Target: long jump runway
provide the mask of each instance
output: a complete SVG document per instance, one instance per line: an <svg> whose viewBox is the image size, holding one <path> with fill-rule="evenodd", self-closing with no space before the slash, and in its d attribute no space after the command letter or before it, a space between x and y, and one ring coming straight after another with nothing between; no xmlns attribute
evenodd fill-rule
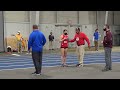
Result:
<svg viewBox="0 0 120 90"><path fill-rule="evenodd" d="M10 55L6 56L0 56L0 70L8 70L21 69L34 68L34 67L31 55L23 55L17 56ZM45 54L43 55L42 66L45 67L51 67L60 66L61 64L61 58L59 54ZM104 64L105 62L104 57L104 53L93 53L89 54L85 54L84 59L84 64ZM69 65L73 65L78 63L78 60L76 54L68 54L67 59L67 64ZM112 62L115 63L120 63L120 52L112 52Z"/></svg>

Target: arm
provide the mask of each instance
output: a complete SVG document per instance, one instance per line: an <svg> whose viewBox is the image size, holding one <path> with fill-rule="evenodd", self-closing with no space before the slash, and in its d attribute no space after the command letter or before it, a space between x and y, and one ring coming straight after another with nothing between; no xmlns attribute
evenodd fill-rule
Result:
<svg viewBox="0 0 120 90"><path fill-rule="evenodd" d="M11 34L11 36L15 36L16 38L16 35L15 34Z"/></svg>
<svg viewBox="0 0 120 90"><path fill-rule="evenodd" d="M90 47L90 41L86 35L84 33L84 38L86 41L89 47Z"/></svg>
<svg viewBox="0 0 120 90"><path fill-rule="evenodd" d="M29 37L28 44L28 50L29 52L32 45L32 33Z"/></svg>
<svg viewBox="0 0 120 90"><path fill-rule="evenodd" d="M101 35L99 32L99 37L100 39Z"/></svg>
<svg viewBox="0 0 120 90"><path fill-rule="evenodd" d="M54 37L53 35L53 39L54 41Z"/></svg>
<svg viewBox="0 0 120 90"><path fill-rule="evenodd" d="M112 36L109 31L107 34L106 32L106 39L103 41L106 43L110 43L112 38Z"/></svg>
<svg viewBox="0 0 120 90"><path fill-rule="evenodd" d="M11 34L11 36L16 36L13 34Z"/></svg>
<svg viewBox="0 0 120 90"><path fill-rule="evenodd" d="M46 42L46 39L43 33L43 46L44 46Z"/></svg>
<svg viewBox="0 0 120 90"><path fill-rule="evenodd" d="M93 42L95 37L95 32L93 36Z"/></svg>
<svg viewBox="0 0 120 90"><path fill-rule="evenodd" d="M76 36L75 34L74 39L68 41L71 42L77 41L76 40Z"/></svg>
<svg viewBox="0 0 120 90"><path fill-rule="evenodd" d="M50 39L50 34L48 37L49 41Z"/></svg>
<svg viewBox="0 0 120 90"><path fill-rule="evenodd" d="M62 34L60 37L60 42L64 41L63 36Z"/></svg>

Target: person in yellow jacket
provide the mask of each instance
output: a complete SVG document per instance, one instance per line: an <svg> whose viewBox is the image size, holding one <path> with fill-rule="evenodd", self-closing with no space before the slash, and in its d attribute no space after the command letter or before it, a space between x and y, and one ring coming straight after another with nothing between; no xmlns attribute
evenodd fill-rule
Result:
<svg viewBox="0 0 120 90"><path fill-rule="evenodd" d="M22 40L22 47L24 51L26 48L26 41L23 37Z"/></svg>
<svg viewBox="0 0 120 90"><path fill-rule="evenodd" d="M22 53L22 39L23 39L21 34L19 30L16 35L11 35L14 36L15 36L17 40L17 47L18 53Z"/></svg>

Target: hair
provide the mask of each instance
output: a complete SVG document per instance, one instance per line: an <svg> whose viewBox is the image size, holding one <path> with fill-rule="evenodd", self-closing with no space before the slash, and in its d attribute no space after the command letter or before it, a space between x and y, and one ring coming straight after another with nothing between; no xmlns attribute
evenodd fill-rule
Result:
<svg viewBox="0 0 120 90"><path fill-rule="evenodd" d="M77 29L80 31L80 28Z"/></svg>
<svg viewBox="0 0 120 90"><path fill-rule="evenodd" d="M37 25L33 25L33 29L38 29L38 26Z"/></svg>
<svg viewBox="0 0 120 90"><path fill-rule="evenodd" d="M99 29L94 30L97 31Z"/></svg>
<svg viewBox="0 0 120 90"><path fill-rule="evenodd" d="M76 28L76 32L77 30L80 31L80 28Z"/></svg>
<svg viewBox="0 0 120 90"><path fill-rule="evenodd" d="M64 29L63 32L63 33L68 30Z"/></svg>
<svg viewBox="0 0 120 90"><path fill-rule="evenodd" d="M109 25L107 24L106 25L106 26L109 30Z"/></svg>

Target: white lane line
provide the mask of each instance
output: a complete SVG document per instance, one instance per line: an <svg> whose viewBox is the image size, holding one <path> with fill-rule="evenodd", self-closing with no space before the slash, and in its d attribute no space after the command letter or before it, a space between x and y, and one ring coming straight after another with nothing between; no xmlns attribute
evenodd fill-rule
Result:
<svg viewBox="0 0 120 90"><path fill-rule="evenodd" d="M25 64L21 65L14 65L4 66L0 66L1 67L7 67L18 66L19 67L20 66L33 65L33 63L29 64ZM44 65L45 64L50 65L51 64L55 65L56 64L60 64L60 62L56 62L52 63L41 63ZM100 61L102 60L98 60L94 61L84 61L84 63L90 63L88 62L95 63ZM73 63L77 63L79 61L76 61L72 62L67 62L68 64ZM118 61L120 60L115 60L112 62ZM106 61L101 61L104 62Z"/></svg>
<svg viewBox="0 0 120 90"><path fill-rule="evenodd" d="M15 62L13 59L14 62L11 61L13 60L9 61L0 61L0 64L10 64L23 63L30 63L31 62L32 63L34 61L30 60L23 60L19 61L15 60ZM89 58L85 59L84 58L84 62L92 62L96 61L94 62L99 61L106 61L103 59L96 60L91 58L92 59L87 59ZM44 60L41 62L45 63L49 62L52 63L50 62L54 63L57 62L61 62L60 58L59 60ZM67 62L75 62L79 60L77 59L71 59L67 60ZM114 61L120 61L120 59L114 59L116 60L111 60Z"/></svg>
<svg viewBox="0 0 120 90"><path fill-rule="evenodd" d="M21 56L18 54L12 54L10 55L17 56Z"/></svg>
<svg viewBox="0 0 120 90"><path fill-rule="evenodd" d="M8 69L0 69L0 71L2 71L13 70L26 69L33 69L35 67L29 67L25 68L20 68ZM89 65L102 64L106 64L104 63L91 63L89 64L83 64L85 65ZM51 67L57 67L62 65L56 65L54 66L43 66L44 68ZM73 64L70 66L74 66L76 64ZM116 63L120 63L120 62L113 62Z"/></svg>

